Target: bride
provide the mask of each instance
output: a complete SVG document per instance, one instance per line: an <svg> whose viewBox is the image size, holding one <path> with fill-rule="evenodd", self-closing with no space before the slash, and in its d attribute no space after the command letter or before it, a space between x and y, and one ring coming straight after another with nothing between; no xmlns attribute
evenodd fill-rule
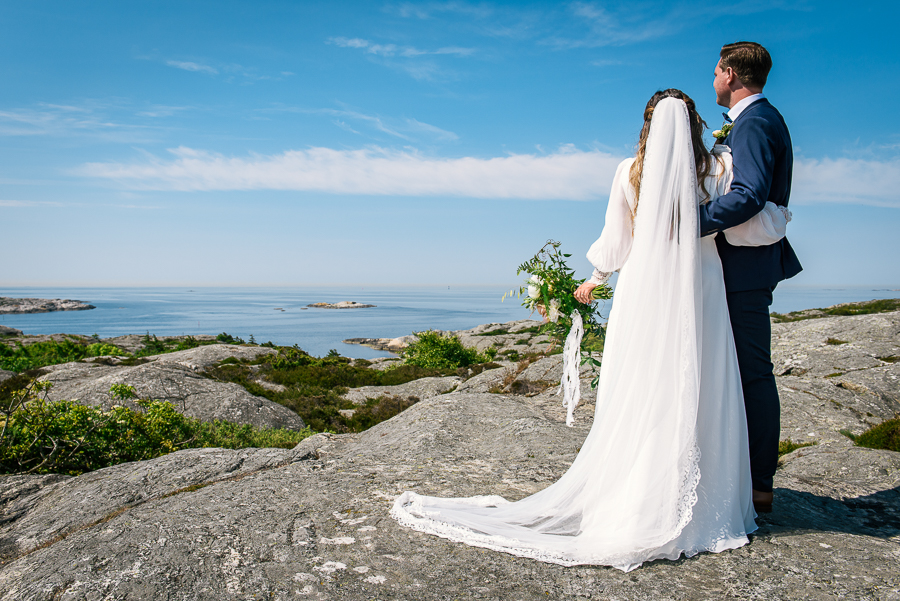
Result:
<svg viewBox="0 0 900 601"><path fill-rule="evenodd" d="M731 179L731 160L726 151L711 155L702 144L704 124L687 94L671 89L656 93L647 104L637 155L620 163L614 180L602 234L587 255L597 269L575 296L588 301L591 288L615 271L620 271L608 324L593 427L570 469L554 485L512 504L498 496L445 499L404 492L395 502L390 514L402 525L464 543L563 565L608 565L628 572L649 560L733 549L745 545L755 528L746 423L738 366L727 309L722 269L713 236L699 238L698 205L725 193Z"/></svg>

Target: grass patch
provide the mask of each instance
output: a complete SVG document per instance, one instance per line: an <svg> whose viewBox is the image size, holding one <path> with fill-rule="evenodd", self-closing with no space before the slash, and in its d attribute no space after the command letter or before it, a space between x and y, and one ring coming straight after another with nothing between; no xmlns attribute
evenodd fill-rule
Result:
<svg viewBox="0 0 900 601"><path fill-rule="evenodd" d="M841 376L844 373L840 372L835 372L825 376L825 378L832 378Z"/></svg>
<svg viewBox="0 0 900 601"><path fill-rule="evenodd" d="M520 334L524 334L529 333L534 334L541 333L544 329L542 325L536 325L538 326L533 326L526 328L518 330L513 333Z"/></svg>
<svg viewBox="0 0 900 601"><path fill-rule="evenodd" d="M888 356L886 357L878 357L878 359L884 362L891 363L891 364L896 363L900 360L900 356Z"/></svg>
<svg viewBox="0 0 900 601"><path fill-rule="evenodd" d="M847 341L846 341L834 338L828 338L825 342L829 345L839 345L846 344L849 342Z"/></svg>
<svg viewBox="0 0 900 601"><path fill-rule="evenodd" d="M816 442L796 443L789 439L779 442L778 451L778 456L781 457L792 452L797 449L816 445Z"/></svg>
<svg viewBox="0 0 900 601"><path fill-rule="evenodd" d="M770 314L775 323L784 323L833 316L847 316L891 312L900 310L900 299L882 299L856 303L850 303L822 309L812 309L791 312L786 314L774 313Z"/></svg>
<svg viewBox="0 0 900 601"><path fill-rule="evenodd" d="M840 432L852 439L856 446L900 452L900 416L886 421L871 428L858 436L844 430Z"/></svg>
<svg viewBox="0 0 900 601"><path fill-rule="evenodd" d="M481 336L491 336L504 335L509 334L508 329L504 328L493 329L476 335Z"/></svg>

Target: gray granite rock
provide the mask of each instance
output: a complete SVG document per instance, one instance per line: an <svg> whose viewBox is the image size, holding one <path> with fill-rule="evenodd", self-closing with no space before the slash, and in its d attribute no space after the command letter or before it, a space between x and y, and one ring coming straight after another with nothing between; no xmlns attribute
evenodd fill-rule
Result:
<svg viewBox="0 0 900 601"><path fill-rule="evenodd" d="M750 544L735 551L650 563L631 573L590 566L566 568L463 545L402 528L387 515L393 499L404 490L439 495L499 494L514 500L539 491L560 477L572 462L591 426L591 403L578 408L575 427L565 428L561 399L548 390L534 396L464 392L487 383L489 371L460 384L456 391L426 398L399 415L360 434L313 436L290 451L187 450L151 461L117 466L75 478L51 476L0 476L0 600L75 599L406 599L420 601L444 599L572 599L661 600L750 599L782 601L832 599L900 601L900 453L855 448L839 429L861 430L887 416L896 397L893 362L866 363L870 350L851 331L883 331L898 315L853 317L857 325L835 324L850 339L839 357L825 353L813 337L832 334L799 322L775 328L779 343L806 373L777 376L783 400L783 437L819 442L785 456L776 477L775 512L762 516ZM519 365L504 365L517 377L548 378L558 369L551 358L519 370ZM829 371L836 360L848 375L845 386ZM892 333L881 341L889 351L899 338ZM775 365L785 365L785 352L778 350Z"/></svg>
<svg viewBox="0 0 900 601"><path fill-rule="evenodd" d="M173 353L148 357L149 363L132 366L112 366L89 362L75 362L44 368L47 373L39 378L53 383L48 396L51 400L68 399L91 405L109 406L110 402L109 391L112 384L123 383L133 386L139 398L147 398L172 402L178 410L187 415L206 421L217 419L249 424L259 427L273 427L299 430L305 426L303 420L293 411L267 399L253 395L237 384L212 380L198 373L226 357L251 358L272 351L266 348L225 345L212 345Z"/></svg>
<svg viewBox="0 0 900 601"><path fill-rule="evenodd" d="M854 448L813 447L794 451L776 477L776 512L762 519L750 545L727 553L651 563L629 574L602 567L565 568L462 545L402 528L387 516L393 498L405 489L439 495L499 494L515 500L548 486L568 468L588 430L588 424L571 428L545 418L526 397L452 393L422 401L395 418L358 435L312 437L292 451L188 450L147 462L117 466L71 479L34 477L29 490L21 478L0 488L20 491L4 508L1 536L6 561L0 568L0 599L244 599L248 598L391 599L727 599L896 599L900 580L897 567L900 454Z"/></svg>
<svg viewBox="0 0 900 601"><path fill-rule="evenodd" d="M16 373L11 371L5 370L0 369L0 382L1 382L10 378L15 377Z"/></svg>
<svg viewBox="0 0 900 601"><path fill-rule="evenodd" d="M824 444L850 445L849 439L839 432L844 429L857 434L900 413L900 365L891 358L900 356L900 312L882 314L821 318L773 325L773 362L782 401L782 440L789 438L795 442L820 442Z"/></svg>
<svg viewBox="0 0 900 601"><path fill-rule="evenodd" d="M5 326L0 325L0 337L15 337L22 336L23 332L17 329Z"/></svg>
<svg viewBox="0 0 900 601"><path fill-rule="evenodd" d="M264 355L271 354L276 351L267 347L244 346L223 344L215 344L202 346L187 350L151 356L146 359L160 364L176 364L185 366L194 371L201 371L209 368L228 358L233 358L239 360L252 360Z"/></svg>
<svg viewBox="0 0 900 601"><path fill-rule="evenodd" d="M430 397L446 393L457 388L463 379L454 375L447 377L432 377L422 378L398 385L382 386L365 386L351 389L345 394L344 398L358 405L365 404L366 400L387 396L408 398L415 397L421 400Z"/></svg>

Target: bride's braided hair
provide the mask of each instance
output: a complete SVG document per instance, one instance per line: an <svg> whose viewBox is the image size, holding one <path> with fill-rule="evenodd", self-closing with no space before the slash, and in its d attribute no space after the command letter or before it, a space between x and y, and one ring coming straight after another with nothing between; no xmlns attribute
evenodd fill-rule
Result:
<svg viewBox="0 0 900 601"><path fill-rule="evenodd" d="M637 147L636 157L629 173L629 180L635 192L635 212L640 196L640 188L644 158L651 120L655 107L662 99L672 97L684 101L688 109L694 158L697 176L704 199L709 199L709 194L704 184L705 178L709 175L712 164L712 156L703 143L702 137L707 125L697 112L694 101L688 96L678 89L672 88L656 92L647 103L644 113L644 122Z"/></svg>

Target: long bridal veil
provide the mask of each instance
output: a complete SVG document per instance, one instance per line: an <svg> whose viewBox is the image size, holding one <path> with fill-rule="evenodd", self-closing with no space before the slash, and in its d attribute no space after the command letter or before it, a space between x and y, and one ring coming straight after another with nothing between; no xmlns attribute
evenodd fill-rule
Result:
<svg viewBox="0 0 900 601"><path fill-rule="evenodd" d="M666 97L655 106L646 147L640 196L634 220L632 249L621 271L609 320L593 427L570 469L552 486L514 503L500 497L436 498L405 491L396 501L390 514L404 526L468 544L564 565L589 564L608 565L628 570L656 557L677 557L683 550L671 546L692 519L701 475L698 425L703 310L697 186L687 109L683 101Z"/></svg>

